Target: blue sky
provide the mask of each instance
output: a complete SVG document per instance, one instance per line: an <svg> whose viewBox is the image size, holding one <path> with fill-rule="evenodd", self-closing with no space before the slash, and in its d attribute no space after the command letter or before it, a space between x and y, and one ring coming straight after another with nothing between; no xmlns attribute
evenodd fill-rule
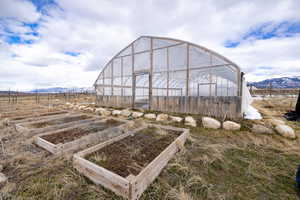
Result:
<svg viewBox="0 0 300 200"><path fill-rule="evenodd" d="M91 86L101 69L110 58L126 45L141 35L153 35L171 37L185 40L200 44L225 56L239 65L246 74L247 81L256 81L274 77L287 76L295 76L300 74L300 5L298 0L259 0L247 1L233 0L229 1L205 0L201 1L191 0L157 1L115 1L79 0L75 1L63 0L0 0L0 89L10 88L21 89L27 89L43 87L58 87Z"/></svg>

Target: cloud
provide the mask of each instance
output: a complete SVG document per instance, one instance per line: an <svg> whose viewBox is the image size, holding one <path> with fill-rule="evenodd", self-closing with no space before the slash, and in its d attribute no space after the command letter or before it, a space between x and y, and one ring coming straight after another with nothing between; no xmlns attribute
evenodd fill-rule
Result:
<svg viewBox="0 0 300 200"><path fill-rule="evenodd" d="M224 1L210 0L198 1L194 0L154 1L147 0L143 1L91 0L87 2L82 0L71 1L67 0L45 0L41 1L1 0L0 5L1 9L0 16L0 88L11 87L28 89L49 86L91 86L101 69L109 60L113 56L128 44L141 35L153 35L171 37L190 41L201 45L220 53L237 63L247 74L247 80L263 79L273 76L282 76L295 75L300 72L299 60L300 32L300 5L298 0L264 0L243 1L233 0Z"/></svg>

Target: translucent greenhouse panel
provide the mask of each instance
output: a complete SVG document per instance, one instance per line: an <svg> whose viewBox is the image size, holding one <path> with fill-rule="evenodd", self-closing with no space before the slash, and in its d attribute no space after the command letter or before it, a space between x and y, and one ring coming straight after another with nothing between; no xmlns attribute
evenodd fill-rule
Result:
<svg viewBox="0 0 300 200"><path fill-rule="evenodd" d="M211 66L211 57L210 53L207 52L203 50L198 47L191 45L189 48L189 66L190 68L194 68L206 66Z"/></svg>
<svg viewBox="0 0 300 200"><path fill-rule="evenodd" d="M150 69L150 52L146 52L144 53L135 54L134 57L134 70L135 72L139 71L148 70Z"/></svg>
<svg viewBox="0 0 300 200"><path fill-rule="evenodd" d="M132 86L132 77L123 77L123 86Z"/></svg>
<svg viewBox="0 0 300 200"><path fill-rule="evenodd" d="M122 56L131 55L132 53L132 46L131 45L125 49L117 55L118 57Z"/></svg>
<svg viewBox="0 0 300 200"><path fill-rule="evenodd" d="M179 71L175 72L169 72L169 96L185 96L186 94L186 71Z"/></svg>
<svg viewBox="0 0 300 200"><path fill-rule="evenodd" d="M153 39L153 49L166 47L178 44L182 43L181 42L172 40L164 39Z"/></svg>
<svg viewBox="0 0 300 200"><path fill-rule="evenodd" d="M104 77L102 71L98 78L96 82L97 85L102 84L103 84L103 81Z"/></svg>
<svg viewBox="0 0 300 200"><path fill-rule="evenodd" d="M150 50L151 46L150 48L151 44L149 43L151 43L151 39L146 37L143 37L134 42L134 53L141 52L143 51Z"/></svg>
<svg viewBox="0 0 300 200"><path fill-rule="evenodd" d="M152 81L153 89L153 96L167 96L168 94L167 88L168 86L167 80L168 81L167 77L167 73L155 73L154 72Z"/></svg>
<svg viewBox="0 0 300 200"><path fill-rule="evenodd" d="M104 87L104 95L108 96L112 95L112 88L110 87Z"/></svg>
<svg viewBox="0 0 300 200"><path fill-rule="evenodd" d="M171 47L169 49L169 58L170 70L187 69L187 44L182 44L182 45Z"/></svg>
<svg viewBox="0 0 300 200"><path fill-rule="evenodd" d="M230 64L228 62L221 58L214 55L212 55L212 65L219 65Z"/></svg>
<svg viewBox="0 0 300 200"><path fill-rule="evenodd" d="M217 76L222 78L227 79L235 83L237 83L237 73L233 71L230 67L226 66L222 67L218 67L212 68L212 73Z"/></svg>
<svg viewBox="0 0 300 200"><path fill-rule="evenodd" d="M158 50L154 50L153 53L153 71L155 72L166 71L168 70L167 63L167 49L160 49Z"/></svg>
<svg viewBox="0 0 300 200"><path fill-rule="evenodd" d="M107 78L111 78L112 76L112 69L111 71L112 67L111 69L111 63L109 63L104 70L104 77Z"/></svg>
<svg viewBox="0 0 300 200"><path fill-rule="evenodd" d="M190 94L188 95L193 96L212 96L212 87L216 87L215 86L212 82L212 79L210 75L210 71L209 69L206 69L202 70L191 70L190 73L189 88Z"/></svg>
<svg viewBox="0 0 300 200"><path fill-rule="evenodd" d="M127 56L122 58L123 62L123 76L133 75L132 74L132 56Z"/></svg>
<svg viewBox="0 0 300 200"><path fill-rule="evenodd" d="M111 85L111 80L113 80L109 78L105 78L104 81L104 85Z"/></svg>
<svg viewBox="0 0 300 200"><path fill-rule="evenodd" d="M116 77L118 78L114 78L113 81L113 85L120 86L122 85L122 78L120 77Z"/></svg>
<svg viewBox="0 0 300 200"><path fill-rule="evenodd" d="M218 77L217 80L217 96L228 96L228 80L221 77Z"/></svg>
<svg viewBox="0 0 300 200"><path fill-rule="evenodd" d="M122 94L122 89L119 87L114 87L113 90L113 95L116 96L121 96Z"/></svg>
<svg viewBox="0 0 300 200"><path fill-rule="evenodd" d="M132 88L124 88L123 91L124 92L123 96L132 96Z"/></svg>
<svg viewBox="0 0 300 200"><path fill-rule="evenodd" d="M121 58L115 58L113 61L113 77L121 77L122 68L121 67Z"/></svg>
<svg viewBox="0 0 300 200"><path fill-rule="evenodd" d="M97 85L96 90L97 95L104 95L104 88L100 86L98 86Z"/></svg>

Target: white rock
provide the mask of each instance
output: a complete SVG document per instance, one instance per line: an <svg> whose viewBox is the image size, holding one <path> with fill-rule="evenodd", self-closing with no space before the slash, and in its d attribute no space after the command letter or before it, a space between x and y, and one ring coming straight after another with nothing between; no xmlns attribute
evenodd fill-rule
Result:
<svg viewBox="0 0 300 200"><path fill-rule="evenodd" d="M221 127L221 123L217 120L213 118L207 117L202 117L202 123L204 128L206 128L219 129Z"/></svg>
<svg viewBox="0 0 300 200"><path fill-rule="evenodd" d="M85 110L86 108L86 106L79 106L78 108L81 110Z"/></svg>
<svg viewBox="0 0 300 200"><path fill-rule="evenodd" d="M121 114L121 111L119 110L113 110L112 113L112 115L116 115L114 116L119 115Z"/></svg>
<svg viewBox="0 0 300 200"><path fill-rule="evenodd" d="M186 117L185 118L185 125L192 126L192 127L196 127L197 126L197 122L196 121L193 117L189 116L188 116Z"/></svg>
<svg viewBox="0 0 300 200"><path fill-rule="evenodd" d="M96 113L104 116L109 116L111 113L112 112L103 108L97 108L95 111Z"/></svg>
<svg viewBox="0 0 300 200"><path fill-rule="evenodd" d="M147 119L156 119L156 114L150 113L146 114L143 116Z"/></svg>
<svg viewBox="0 0 300 200"><path fill-rule="evenodd" d="M143 116L145 114L142 112L132 112L132 117L134 118L138 118Z"/></svg>
<svg viewBox="0 0 300 200"><path fill-rule="evenodd" d="M275 128L276 131L281 135L287 138L291 138L292 139L296 138L295 132L294 131L290 126L284 125L277 125Z"/></svg>
<svg viewBox="0 0 300 200"><path fill-rule="evenodd" d="M273 130L262 125L256 124L254 124L251 129L252 132L260 134L272 134L273 132Z"/></svg>
<svg viewBox="0 0 300 200"><path fill-rule="evenodd" d="M168 119L168 115L166 114L158 114L156 118L156 121L167 121Z"/></svg>
<svg viewBox="0 0 300 200"><path fill-rule="evenodd" d="M121 115L125 117L129 117L131 115L131 111L127 110L129 109L125 109L121 111Z"/></svg>
<svg viewBox="0 0 300 200"><path fill-rule="evenodd" d="M281 125L285 125L285 122L281 120L273 118L272 119L268 119L267 122L268 122L272 125L274 126Z"/></svg>
<svg viewBox="0 0 300 200"><path fill-rule="evenodd" d="M1 122L0 120L0 126L5 127L5 126L9 126L10 124L10 120L8 118L4 118Z"/></svg>
<svg viewBox="0 0 300 200"><path fill-rule="evenodd" d="M171 121L176 122L180 122L184 119L183 118L174 116L169 116L171 120Z"/></svg>
<svg viewBox="0 0 300 200"><path fill-rule="evenodd" d="M84 111L93 112L94 112L94 109L89 107L88 107L84 109L86 110Z"/></svg>
<svg viewBox="0 0 300 200"><path fill-rule="evenodd" d="M66 102L66 105L73 105L69 102Z"/></svg>
<svg viewBox="0 0 300 200"><path fill-rule="evenodd" d="M1 164L0 167L0 173L3 169L3 166Z"/></svg>
<svg viewBox="0 0 300 200"><path fill-rule="evenodd" d="M241 125L235 122L231 121L225 121L223 124L223 128L226 130L240 130L241 126Z"/></svg>
<svg viewBox="0 0 300 200"><path fill-rule="evenodd" d="M7 181L7 177L2 173L0 173L0 184L6 182Z"/></svg>

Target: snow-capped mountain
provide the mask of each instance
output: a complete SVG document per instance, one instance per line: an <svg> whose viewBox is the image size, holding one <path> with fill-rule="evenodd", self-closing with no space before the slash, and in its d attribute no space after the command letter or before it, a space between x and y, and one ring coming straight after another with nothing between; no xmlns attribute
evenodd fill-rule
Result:
<svg viewBox="0 0 300 200"><path fill-rule="evenodd" d="M277 88L300 88L300 76L295 76L291 77L286 77L276 78L268 79L258 82L250 82L249 85L251 85L257 88L270 88L268 87Z"/></svg>

